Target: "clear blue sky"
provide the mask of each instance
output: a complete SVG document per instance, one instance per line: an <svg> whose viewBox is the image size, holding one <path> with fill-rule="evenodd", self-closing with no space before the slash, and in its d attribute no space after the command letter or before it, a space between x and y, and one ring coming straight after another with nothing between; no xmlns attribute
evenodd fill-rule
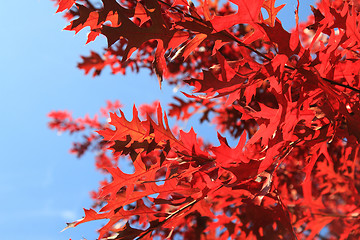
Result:
<svg viewBox="0 0 360 240"><path fill-rule="evenodd" d="M47 128L47 113L53 110L71 109L75 116L82 116L88 112L91 116L104 106L106 100L118 99L126 106L124 112L130 117L132 105L160 99L166 108L173 90L166 86L159 91L156 76L149 77L146 72L142 74L115 75L111 75L109 70L103 72L100 78L85 76L76 67L81 55L89 55L90 50L99 50L106 45L105 38L99 37L96 42L85 46L86 31L82 31L76 36L71 32L61 30L67 25L60 14L55 15L56 8L51 0L20 0L16 1L3 1L0 10L0 18L2 32L0 40L0 107L1 113L0 124L2 136L0 142L1 157L0 180L0 239L26 240L51 240L70 239L77 240L83 238L96 239L95 230L99 223L90 223L59 233L66 223L83 217L83 207L89 208L92 202L89 197L89 192L97 188L99 180L103 179L102 175L94 170L92 154L79 159L68 153L72 141L81 138L81 136L58 135ZM288 2L287 8L281 11L279 17L288 29L294 24L293 12L296 6L296 1L278 1L277 5ZM199 130L199 134L206 138L215 139L215 133L211 136L205 135L208 125ZM303 17L309 14L310 7L301 5L300 13Z"/></svg>

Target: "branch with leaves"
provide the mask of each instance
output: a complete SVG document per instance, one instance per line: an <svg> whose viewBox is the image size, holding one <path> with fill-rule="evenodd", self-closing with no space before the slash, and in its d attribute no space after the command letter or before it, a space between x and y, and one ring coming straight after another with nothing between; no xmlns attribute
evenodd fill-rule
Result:
<svg viewBox="0 0 360 240"><path fill-rule="evenodd" d="M103 34L109 44L102 53L91 52L90 56L84 57L77 67L98 77L105 67L110 67L112 72L126 74L129 69L136 72L145 68L156 74L160 85L165 82L181 89L184 85L193 86L192 92L183 92L184 98L176 97L168 112L164 113L159 103L134 107L132 120L128 121L122 112L110 114L111 122L102 121L97 118L75 119L66 112L51 112L50 128L73 133L85 133L85 143L75 143L72 152L80 156L87 151L97 151L96 166L111 179L103 181L98 191L92 193L95 203L93 209L85 210L85 217L68 225L70 227L98 219L108 219L107 223L99 229L99 239L169 238L196 239L314 239L326 227L328 239L359 239L359 165L360 117L359 38L359 9L357 4L344 1L321 1L312 9L313 15L304 23L298 23L298 5L294 15L296 26L291 32L284 30L280 21L276 16L283 6L276 6L275 0L234 1L220 5L219 1L203 0L195 4L182 0L128 0L74 1L57 0L58 12L69 10L64 16L71 21L65 29L77 33L86 27L90 28L87 44ZM168 124L168 116L183 121L198 117L201 123L208 121L239 143L233 148L227 139L218 133L218 144L202 140L192 128L187 132ZM119 161L128 161L134 166L135 172L127 175L118 166ZM114 111L121 106L109 102L102 112ZM270 16L264 20L262 9Z"/></svg>

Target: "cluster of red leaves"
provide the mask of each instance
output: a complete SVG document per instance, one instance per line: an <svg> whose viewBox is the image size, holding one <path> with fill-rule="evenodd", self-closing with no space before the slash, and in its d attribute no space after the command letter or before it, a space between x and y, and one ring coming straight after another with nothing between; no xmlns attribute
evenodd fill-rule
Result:
<svg viewBox="0 0 360 240"><path fill-rule="evenodd" d="M218 134L220 146L204 145L192 129L188 132L171 130L160 106L144 106L140 108L147 120L139 119L138 110L134 107L132 120L128 121L123 114L110 113L111 120L107 125L88 118L75 120L66 112L51 113L52 121L49 126L62 131L79 132L88 127L97 129L102 138L91 134L84 144L73 145L79 156L93 143L101 152L98 166L111 175L111 182L102 182L99 192L93 193L98 210L85 210L85 217L67 225L71 227L93 220L104 219L109 220L99 231L99 239L169 238L202 239L312 239L316 237L330 239L360 239L360 159L359 152L360 130L360 81L359 77L360 59L359 5L352 1L322 1L312 8L313 14L306 23L298 23L298 6L295 12L296 28L290 33L284 30L276 14L283 6L275 7L275 0L230 0L234 5L227 3L218 9L218 1L202 0L197 5L183 0L101 0L96 4L86 0L59 0L59 11L69 9L66 15L72 21L65 29L77 32L89 26L88 43L101 34L107 38L109 46L102 55L94 52L77 66L87 73L94 69L94 77L106 66L110 66L113 73L124 72L128 66L135 70L147 67L157 74L160 85L164 78L170 83L180 86L187 84L194 87L193 93L184 93L187 99L176 98L177 103L170 104L169 115L183 121L196 114L201 116L201 122L209 121L215 124L221 132L228 132L239 141L236 147L230 147L226 138ZM117 167L119 157L131 160L135 170L133 174L126 174ZM262 17L261 8L269 14L267 20ZM105 148L109 148L111 153L105 154Z"/></svg>

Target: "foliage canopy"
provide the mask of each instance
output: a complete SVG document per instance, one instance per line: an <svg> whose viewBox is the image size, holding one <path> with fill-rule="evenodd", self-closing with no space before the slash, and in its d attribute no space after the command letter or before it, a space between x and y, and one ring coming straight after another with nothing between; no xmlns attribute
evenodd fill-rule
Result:
<svg viewBox="0 0 360 240"><path fill-rule="evenodd" d="M100 183L99 190L92 193L95 202L92 209L85 209L85 217L73 223L68 223L68 227L99 219L108 219L107 223L99 229L99 239L148 239L152 238L217 239L360 239L360 233L360 177L359 152L360 130L359 76L360 60L359 4L355 1L324 0L311 7L313 13L304 24L298 22L299 1L294 16L297 26L290 32L284 30L280 20L275 17L284 5L275 7L275 0L232 0L223 4L216 0L200 0L194 3L183 0L103 0L99 1L79 0L56 0L59 12L67 11L64 16L71 22L65 29L77 33L85 28L90 27L87 43L95 40L101 34L107 38L108 46L102 53L91 52L77 67L97 77L105 67L110 67L113 74L146 69L157 75L160 86L164 80L180 88L186 85L193 86L193 92L184 92L184 98L175 98L168 112L164 113L159 103L145 104L138 108L134 106L132 120L127 120L122 111L110 115L111 122L100 120L120 108L120 102L108 102L107 107L101 110L101 117L75 119L66 111L55 111L50 113L49 127L61 131L85 134L84 141L74 143L71 152L80 157L85 151L96 151L96 167L112 178ZM208 121L216 125L220 132L229 134L238 141L237 147L231 147L226 138L218 134L219 144L212 144L200 139L192 128L188 133L168 124L167 116L185 121L197 115L202 123ZM118 161L131 161L135 169L134 173L126 174L118 168ZM266 10L268 18L262 16Z"/></svg>

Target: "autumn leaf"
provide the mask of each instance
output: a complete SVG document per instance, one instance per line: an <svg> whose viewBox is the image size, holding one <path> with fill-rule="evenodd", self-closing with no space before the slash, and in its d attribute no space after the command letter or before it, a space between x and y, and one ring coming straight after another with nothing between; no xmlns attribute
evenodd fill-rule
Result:
<svg viewBox="0 0 360 240"><path fill-rule="evenodd" d="M110 113L111 122L110 120L109 124L115 126L115 130L108 128L104 130L99 130L98 133L102 136L104 141L126 140L126 136L130 134L132 142L133 141L140 141L146 137L146 131L138 117L138 112L135 106L133 108L133 117L132 121L127 121L121 109L120 112L121 116L119 117L114 113Z"/></svg>
<svg viewBox="0 0 360 240"><path fill-rule="evenodd" d="M59 6L56 12L56 13L61 12L65 10L68 10L69 9L75 4L76 0L60 0L58 4L59 4Z"/></svg>
<svg viewBox="0 0 360 240"><path fill-rule="evenodd" d="M176 91L180 90L184 94L181 98L177 96L170 102L167 112L156 102L139 106L140 114L134 105L132 120L127 120L122 112L115 114L121 104L108 104L98 115L75 118L67 111L54 111L49 114L51 129L72 134L82 134L81 140L73 143L71 153L79 157L88 152L95 153L95 167L106 176L97 190L90 193L95 205L85 212L84 218L68 224L67 228L90 221L101 219L107 221L99 230L100 239L168 239L172 238L197 239L309 239L317 238L336 239L359 239L359 191L360 181L357 177L359 167L360 111L359 96L360 44L358 31L359 7L355 1L319 1L312 9L313 15L305 22L299 22L299 1L294 15L296 26L292 32L286 31L277 15L284 5L277 6L274 0L233 0L229 2L204 0L196 3L179 0L118 1L114 0L72 1L56 0L59 6L58 11L70 10L64 15L70 22L66 29L77 33L85 28L88 33L87 43L93 41L101 34L107 38L108 46L101 52L92 52L79 63L78 68L97 76L108 65L113 74L145 71L157 75L160 85L164 80ZM211 124L204 132L218 131L218 144L214 144L207 135L201 137L193 120L198 120L203 124ZM133 166L131 174L124 170L124 163ZM261 14L262 7L270 16L264 20ZM105 119L110 111L110 122ZM168 116L176 118L173 122Z"/></svg>
<svg viewBox="0 0 360 240"><path fill-rule="evenodd" d="M277 7L275 7L275 0L265 0L263 3L262 7L267 11L269 17L263 21L269 25L269 26L274 27L274 25L277 13L286 5L284 4L283 4Z"/></svg>
<svg viewBox="0 0 360 240"><path fill-rule="evenodd" d="M237 12L238 13L225 16L216 16L209 22L211 22L214 29L218 32L228 28L236 24L253 24L258 22L259 18L260 10L262 6L263 2L263 0L246 1L244 0L232 0L230 1L238 6Z"/></svg>

